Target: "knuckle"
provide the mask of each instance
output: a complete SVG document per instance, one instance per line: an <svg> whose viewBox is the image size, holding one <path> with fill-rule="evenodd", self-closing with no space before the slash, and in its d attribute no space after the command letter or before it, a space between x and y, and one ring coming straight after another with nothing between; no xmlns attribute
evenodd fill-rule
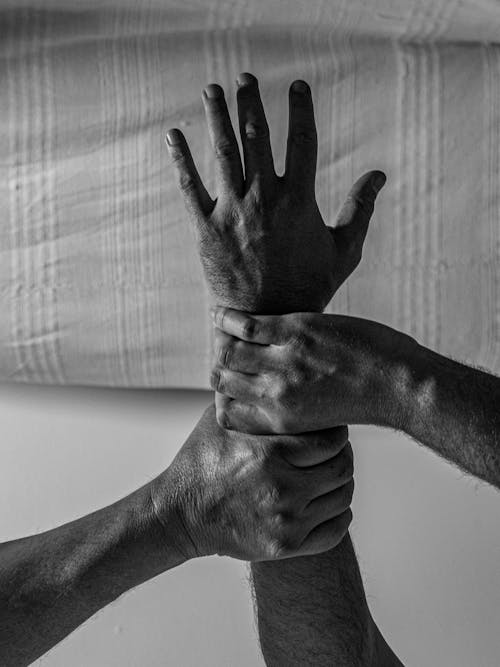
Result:
<svg viewBox="0 0 500 667"><path fill-rule="evenodd" d="M286 411L282 411L282 412L274 417L273 422L275 433L286 433L293 432L294 427L294 423L290 419L289 415Z"/></svg>
<svg viewBox="0 0 500 667"><path fill-rule="evenodd" d="M294 351L299 354L304 353L308 346L308 340L307 335L302 328L295 328L289 338L289 342L293 347Z"/></svg>
<svg viewBox="0 0 500 667"><path fill-rule="evenodd" d="M269 487L268 492L268 500L270 507L274 508L282 505L286 497L287 493L285 486L281 482L276 481ZM279 512L277 516L282 516Z"/></svg>
<svg viewBox="0 0 500 667"><path fill-rule="evenodd" d="M250 338L250 339L254 338L258 331L258 326L257 322L253 319L247 318L242 326L242 333L245 338Z"/></svg>
<svg viewBox="0 0 500 667"><path fill-rule="evenodd" d="M300 126L295 129L292 135L292 141L295 145L300 146L314 145L317 140L317 135L315 129L311 127L307 126Z"/></svg>
<svg viewBox="0 0 500 667"><path fill-rule="evenodd" d="M296 347L300 349L304 348L309 349L312 343L311 332L311 324L309 316L301 314L295 313L290 315L289 326L289 330L291 331L290 342Z"/></svg>
<svg viewBox="0 0 500 667"><path fill-rule="evenodd" d="M173 146L170 150L170 160L176 167L180 169L186 162L185 154L180 146Z"/></svg>
<svg viewBox="0 0 500 667"><path fill-rule="evenodd" d="M211 373L210 378L210 384L212 388L220 393L223 393L224 385L225 384L224 379L222 372L218 369L214 369Z"/></svg>
<svg viewBox="0 0 500 667"><path fill-rule="evenodd" d="M363 213L370 216L372 215L374 208L374 198L363 196L358 193L349 193L347 197L347 202L353 205Z"/></svg>
<svg viewBox="0 0 500 667"><path fill-rule="evenodd" d="M307 370L305 366L302 362L298 361L293 365L292 373L291 371L294 386L299 387L304 387L307 383L308 378L308 374Z"/></svg>
<svg viewBox="0 0 500 667"><path fill-rule="evenodd" d="M214 147L215 156L218 158L232 158L236 155L237 149L233 142L227 141L217 141Z"/></svg>
<svg viewBox="0 0 500 667"><path fill-rule="evenodd" d="M280 403L283 402L287 395L288 390L286 382L284 378L281 374L275 376L269 386L267 390L268 395L271 400L276 403Z"/></svg>
<svg viewBox="0 0 500 667"><path fill-rule="evenodd" d="M273 423L274 429L276 433L286 433L294 430L294 426L293 422L289 418L287 414L282 414L274 418Z"/></svg>
<svg viewBox="0 0 500 667"><path fill-rule="evenodd" d="M290 510L280 510L275 514L273 523L276 530L285 533L293 522L295 518L293 514Z"/></svg>
<svg viewBox="0 0 500 667"><path fill-rule="evenodd" d="M267 542L266 557L271 560L276 560L285 557L288 553L289 547L288 543L286 539L282 537L278 537L270 536Z"/></svg>
<svg viewBox="0 0 500 667"><path fill-rule="evenodd" d="M274 405L274 409L278 411L281 416L285 418L288 411L297 407L298 397L297 387L300 387L300 380L303 372L294 366L279 374L274 375L271 386L268 392L268 397Z"/></svg>
<svg viewBox="0 0 500 667"><path fill-rule="evenodd" d="M193 176L186 171L182 171L179 176L179 184L180 188L183 192L188 193L193 192L196 188L196 182Z"/></svg>
<svg viewBox="0 0 500 667"><path fill-rule="evenodd" d="M260 401L265 400L268 396L268 388L266 384L261 381L258 381L253 384L253 390L256 398Z"/></svg>
<svg viewBox="0 0 500 667"><path fill-rule="evenodd" d="M278 535L272 535L269 540L269 544L272 550L273 556L275 558L283 558L293 553L296 549L298 545L298 540L291 534L287 530Z"/></svg>
<svg viewBox="0 0 500 667"><path fill-rule="evenodd" d="M267 141L269 137L269 129L267 123L253 121L246 123L245 128L245 134L246 138L258 144Z"/></svg>
<svg viewBox="0 0 500 667"><path fill-rule="evenodd" d="M299 313L289 313L282 318L286 328L293 331L297 330L301 328L303 318L303 314Z"/></svg>
<svg viewBox="0 0 500 667"><path fill-rule="evenodd" d="M219 349L217 360L220 365L226 368L230 368L231 363L234 357L234 344L229 341L222 345Z"/></svg>

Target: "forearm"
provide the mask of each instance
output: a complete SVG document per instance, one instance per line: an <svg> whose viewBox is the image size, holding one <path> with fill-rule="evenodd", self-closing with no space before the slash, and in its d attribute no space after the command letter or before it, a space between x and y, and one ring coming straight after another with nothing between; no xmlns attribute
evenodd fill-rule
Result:
<svg viewBox="0 0 500 667"><path fill-rule="evenodd" d="M376 646L376 630L367 605L359 569L350 537L348 534L336 548L318 555L277 561L253 563L252 567L259 635L262 650L268 667L301 667L307 665L318 667L337 665L372 665Z"/></svg>
<svg viewBox="0 0 500 667"><path fill-rule="evenodd" d="M466 471L500 489L500 378L485 372L454 361L418 345L404 368L400 369L399 378L394 387L396 397L395 401L400 403L401 423L394 422L394 426L403 430L409 435Z"/></svg>
<svg viewBox="0 0 500 667"><path fill-rule="evenodd" d="M169 548L165 541L165 533L160 530L151 503L148 484L112 505L79 519L41 534L15 540L0 545L0 663L6 667L30 664L99 610L128 590L163 572L184 562L185 558L174 548ZM172 535L176 529L172 513Z"/></svg>
<svg viewBox="0 0 500 667"><path fill-rule="evenodd" d="M251 563L252 578L260 644L266 663L270 667L289 667L309 665L320 667L333 664L372 665L378 642L378 632L368 608L359 569L351 539L349 533L335 549L317 555L283 560ZM293 298L278 299L274 305L274 314L311 310L311 305L301 299Z"/></svg>

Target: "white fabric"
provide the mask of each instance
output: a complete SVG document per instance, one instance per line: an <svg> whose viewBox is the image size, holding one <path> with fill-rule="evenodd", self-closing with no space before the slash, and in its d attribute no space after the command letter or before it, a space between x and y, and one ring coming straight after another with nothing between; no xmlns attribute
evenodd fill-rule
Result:
<svg viewBox="0 0 500 667"><path fill-rule="evenodd" d="M360 266L327 310L372 318L406 331L440 352L500 371L500 287L497 276L500 248L499 210L500 108L500 9L496 0L221 0L126 2L93 0L0 2L0 309L0 380L57 384L90 384L143 387L207 387L212 354L209 299L195 245L162 138L168 127L179 127L185 132L206 187L214 195L212 157L200 96L205 84L218 81L224 88L235 120L235 75L244 70L258 76L271 131L277 172L283 171L287 126L287 89L295 78L305 78L312 86L320 141L317 183L318 202L326 221L332 222L352 182L367 169L383 169L389 178L377 204Z"/></svg>

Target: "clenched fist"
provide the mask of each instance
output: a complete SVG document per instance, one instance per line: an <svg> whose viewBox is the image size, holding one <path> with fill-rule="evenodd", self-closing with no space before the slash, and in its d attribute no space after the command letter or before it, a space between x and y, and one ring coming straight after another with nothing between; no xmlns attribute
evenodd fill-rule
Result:
<svg viewBox="0 0 500 667"><path fill-rule="evenodd" d="M274 560L319 553L335 547L345 536L352 518L350 507L353 491L353 458L346 427L292 436L256 436L227 431L219 426L216 420L215 407L212 403L207 409L168 469L152 482L152 495L158 519L162 521L162 508L176 508L181 532L177 545L187 559L217 554L249 561Z"/></svg>

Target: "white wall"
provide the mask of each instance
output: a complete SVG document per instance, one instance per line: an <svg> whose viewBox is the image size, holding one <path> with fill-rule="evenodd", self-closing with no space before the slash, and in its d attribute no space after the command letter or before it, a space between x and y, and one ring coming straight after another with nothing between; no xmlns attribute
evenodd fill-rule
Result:
<svg viewBox="0 0 500 667"><path fill-rule="evenodd" d="M492 667L500 662L500 533L498 526L500 498L495 491L466 477L401 435L365 427L352 427L351 432L356 468L353 533L372 611L389 641L408 666ZM5 385L0 386L0 422L2 426L0 478L0 537L5 540L49 529L114 501L156 475L170 461L212 397L209 392L145 391ZM183 565L128 593L90 620L38 662L45 667L154 667L164 665L179 667L258 667L264 664L259 654L246 580L247 572L245 563L214 557Z"/></svg>

